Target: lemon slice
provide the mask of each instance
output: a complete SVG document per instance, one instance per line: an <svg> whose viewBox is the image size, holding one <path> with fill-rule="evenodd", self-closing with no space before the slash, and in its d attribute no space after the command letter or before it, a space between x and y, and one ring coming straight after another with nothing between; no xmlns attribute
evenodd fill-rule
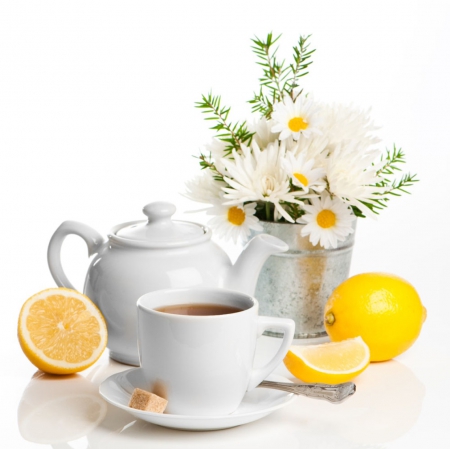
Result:
<svg viewBox="0 0 450 449"><path fill-rule="evenodd" d="M355 377L365 370L370 361L370 351L368 346L364 342L361 337L354 338L335 343L330 343L308 346L291 346L284 360L284 363L289 371L296 377L304 382L313 383L322 383L335 384L348 381Z"/></svg>
<svg viewBox="0 0 450 449"><path fill-rule="evenodd" d="M22 307L19 317L18 328L18 337L23 351L28 358L36 367L45 372L55 374L68 374L81 371L89 367L100 357L106 346L107 340L107 330L104 318L99 310L88 297L76 291L64 288L53 288L37 293L27 300Z"/></svg>

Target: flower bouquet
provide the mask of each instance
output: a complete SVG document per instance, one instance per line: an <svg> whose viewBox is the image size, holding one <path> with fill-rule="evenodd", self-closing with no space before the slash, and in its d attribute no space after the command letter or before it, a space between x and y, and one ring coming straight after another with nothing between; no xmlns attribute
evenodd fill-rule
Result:
<svg viewBox="0 0 450 449"><path fill-rule="evenodd" d="M374 134L376 129L367 112L351 106L324 103L315 99L300 86L300 79L307 74L315 50L310 49L309 36L301 37L293 49L293 61L289 64L278 59L276 44L280 36L274 38L271 32L265 40L252 39L254 51L262 68L259 89L249 101L254 116L253 120L233 122L229 120L230 107L222 105L221 98L210 93L202 96L202 100L196 104L214 125L215 136L198 157L202 171L197 177L187 182L186 197L210 205L206 213L212 216L208 224L221 236L234 241L246 241L252 230L261 231L260 221L299 223L304 225L301 230L302 236L309 237L310 242L326 249L333 248L354 231L353 221L358 217L374 216L387 205L390 198L405 192L417 180L416 175L402 174L399 165L405 162L404 152L395 146L383 152L375 148L379 140Z"/></svg>

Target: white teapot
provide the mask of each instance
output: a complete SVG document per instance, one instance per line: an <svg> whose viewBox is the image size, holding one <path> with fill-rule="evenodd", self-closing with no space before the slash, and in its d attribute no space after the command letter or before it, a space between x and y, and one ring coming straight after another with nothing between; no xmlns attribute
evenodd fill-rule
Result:
<svg viewBox="0 0 450 449"><path fill-rule="evenodd" d="M266 234L257 235L246 246L234 266L224 251L211 240L211 229L200 224L170 219L176 209L173 204L165 202L154 202L145 206L143 211L149 220L128 222L113 227L106 240L97 232L87 225L73 221L63 222L51 238L48 249L48 262L51 273L58 286L74 289L63 271L60 254L63 241L67 235L76 234L84 239L88 247L89 256L95 255L91 262L85 281L84 293L95 302L104 315L108 329L108 344L111 358L126 364L139 365L137 342L137 318L136 303L138 298L148 292L168 288L209 287L223 287L253 295L260 270L268 257L272 254L288 251L288 245L279 239Z"/></svg>

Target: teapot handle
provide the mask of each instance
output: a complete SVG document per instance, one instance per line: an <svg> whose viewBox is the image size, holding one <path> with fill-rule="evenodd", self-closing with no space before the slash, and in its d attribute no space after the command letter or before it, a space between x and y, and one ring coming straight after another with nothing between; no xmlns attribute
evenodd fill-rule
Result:
<svg viewBox="0 0 450 449"><path fill-rule="evenodd" d="M47 256L49 268L52 276L58 286L76 290L74 286L70 283L63 270L61 262L61 249L63 242L68 235L73 234L80 236L86 242L88 249L88 255L90 256L98 252L99 247L104 243L104 239L99 233L89 226L79 222L73 221L64 221L54 233L49 243Z"/></svg>

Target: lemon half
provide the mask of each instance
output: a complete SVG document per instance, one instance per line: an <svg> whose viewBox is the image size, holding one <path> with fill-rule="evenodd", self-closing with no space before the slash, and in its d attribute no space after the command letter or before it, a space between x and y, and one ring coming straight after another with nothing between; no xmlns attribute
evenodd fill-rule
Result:
<svg viewBox="0 0 450 449"><path fill-rule="evenodd" d="M45 372L55 374L68 374L81 371L92 365L100 357L106 346L107 340L107 330L105 321L100 311L88 297L76 291L64 288L52 288L36 294L27 300L22 307L19 317L18 328L18 338L23 351L28 358L36 367Z"/></svg>

